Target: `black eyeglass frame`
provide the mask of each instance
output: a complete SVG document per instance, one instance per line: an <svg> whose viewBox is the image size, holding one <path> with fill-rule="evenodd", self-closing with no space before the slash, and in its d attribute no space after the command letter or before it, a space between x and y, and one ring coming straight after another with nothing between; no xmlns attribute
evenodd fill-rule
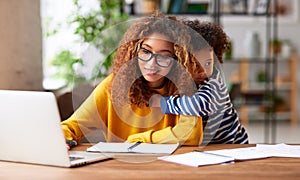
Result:
<svg viewBox="0 0 300 180"><path fill-rule="evenodd" d="M176 55L175 57L171 57L159 54L154 53L144 48L140 47L139 49L138 47L137 54L137 58L142 61L147 62L149 61L154 57L155 62L158 66L166 68L170 66L173 61L177 60L177 59ZM150 55L151 56L147 59L144 59L139 56L139 54L140 50L147 51ZM166 64L169 64L165 66L160 64L158 60L158 57L160 57L166 60L168 60L170 61Z"/></svg>

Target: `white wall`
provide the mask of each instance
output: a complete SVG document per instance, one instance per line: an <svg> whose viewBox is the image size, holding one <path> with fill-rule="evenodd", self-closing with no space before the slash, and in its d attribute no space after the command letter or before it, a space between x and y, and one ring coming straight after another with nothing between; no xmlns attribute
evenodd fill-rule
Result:
<svg viewBox="0 0 300 180"><path fill-rule="evenodd" d="M40 4L39 0L0 0L0 73L0 89L11 89L34 90L42 90L42 81L43 77L42 70L42 40L40 16Z"/></svg>
<svg viewBox="0 0 300 180"><path fill-rule="evenodd" d="M234 56L238 57L242 56L243 48L243 41L245 37L245 33L250 30L253 30L259 32L259 36L263 43L262 46L265 47L266 31L265 21L260 18L238 18L234 17L234 18L227 17L227 19L223 19L221 22L226 32L233 41L234 45ZM300 55L300 12L299 14L300 8L300 3L298 0L294 0L295 2L297 13L296 15L289 18L285 18L279 19L278 32L278 37L281 39L289 39L295 47L295 51ZM298 121L300 118L300 90L299 86L300 82L300 72L298 72L298 91L299 89L298 98ZM263 56L266 52L265 48L263 50ZM298 69L300 69L300 63L298 63Z"/></svg>

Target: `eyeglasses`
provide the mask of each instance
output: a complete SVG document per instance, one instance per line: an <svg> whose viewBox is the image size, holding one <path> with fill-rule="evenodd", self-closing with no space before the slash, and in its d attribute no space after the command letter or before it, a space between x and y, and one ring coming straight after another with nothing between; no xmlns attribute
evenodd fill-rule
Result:
<svg viewBox="0 0 300 180"><path fill-rule="evenodd" d="M152 52L144 48L140 48L138 51L138 55L137 53L138 59L139 59L145 62L149 61L154 57L156 64L162 67L169 67L172 61L173 61L177 58L175 57L171 57L159 54L152 53Z"/></svg>

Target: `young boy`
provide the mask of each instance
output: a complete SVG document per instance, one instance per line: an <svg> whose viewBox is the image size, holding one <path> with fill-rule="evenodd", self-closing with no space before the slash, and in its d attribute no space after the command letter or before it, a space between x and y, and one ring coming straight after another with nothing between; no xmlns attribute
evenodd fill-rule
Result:
<svg viewBox="0 0 300 180"><path fill-rule="evenodd" d="M197 32L206 40L210 47L197 47L197 42L192 42L194 49L194 55L196 62L198 71L190 72L198 88L197 92L191 96L176 96L162 97L160 100L160 106L164 114L179 114L197 116L201 116L203 121L204 134L202 144L213 143L221 143L232 144L230 143L243 144L248 143L248 135L244 128L240 123L238 115L236 110L231 102L221 70L220 63L223 63L222 56L229 44L227 36L223 30L219 25L207 22L201 22L197 20L191 21L183 21L183 23L187 25Z"/></svg>

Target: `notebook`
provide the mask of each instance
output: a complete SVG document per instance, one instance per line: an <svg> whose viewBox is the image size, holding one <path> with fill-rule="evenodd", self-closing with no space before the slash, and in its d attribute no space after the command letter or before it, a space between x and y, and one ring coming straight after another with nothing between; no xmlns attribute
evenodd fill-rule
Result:
<svg viewBox="0 0 300 180"><path fill-rule="evenodd" d="M130 153L149 154L171 154L179 147L179 143L175 144L161 144L141 143L140 142L134 143L126 143L128 142L122 143L113 143L100 142L89 148L87 148L88 153L89 152L98 152L117 153Z"/></svg>
<svg viewBox="0 0 300 180"><path fill-rule="evenodd" d="M68 151L66 145L62 129L60 123L61 122L56 100L54 94L50 92L27 91L7 90L0 90L0 112L1 116L0 121L0 160L4 161L8 161L46 165L66 167L71 167L104 160L112 158L108 155L99 153L90 153L82 151Z"/></svg>

